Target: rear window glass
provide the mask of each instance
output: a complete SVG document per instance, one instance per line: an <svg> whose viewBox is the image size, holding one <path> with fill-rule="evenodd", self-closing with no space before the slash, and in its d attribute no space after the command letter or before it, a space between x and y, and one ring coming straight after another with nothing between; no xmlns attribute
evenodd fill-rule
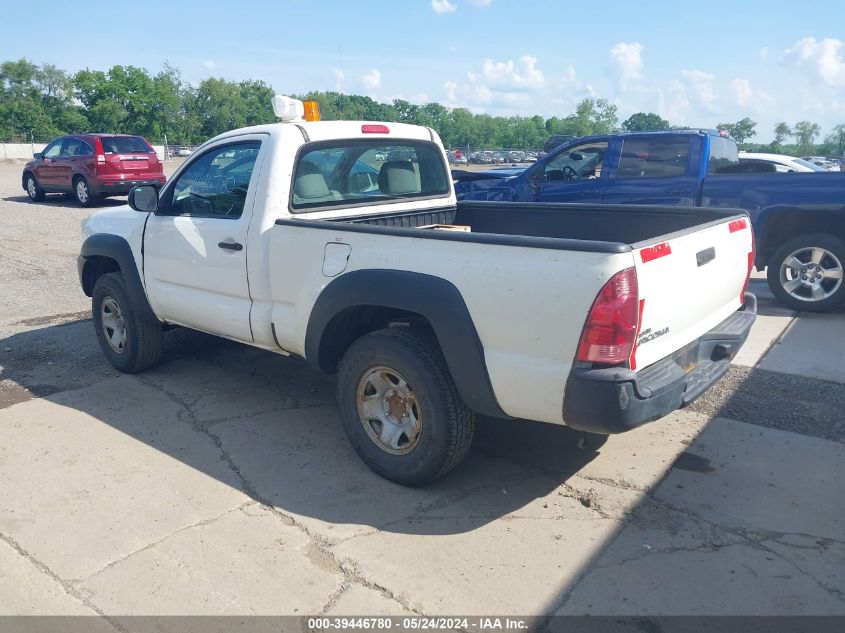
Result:
<svg viewBox="0 0 845 633"><path fill-rule="evenodd" d="M100 137L105 154L153 153L153 151L142 137L127 136L125 137Z"/></svg>
<svg viewBox="0 0 845 633"><path fill-rule="evenodd" d="M441 151L434 143L412 141L386 142L386 138L359 141L352 140L313 144L300 154L293 180L291 208L300 211L320 207L353 206L357 204L374 204L399 200L442 196L449 194L449 182Z"/></svg>
<svg viewBox="0 0 845 633"><path fill-rule="evenodd" d="M738 151L736 144L733 140L724 137L716 136L710 136L710 154L708 164L708 174L712 175L723 171L730 172L730 168L739 163Z"/></svg>
<svg viewBox="0 0 845 633"><path fill-rule="evenodd" d="M689 155L689 137L666 136L655 138L627 138L623 140L622 154L617 172L617 177L622 178L655 177L672 177L683 176L686 172Z"/></svg>

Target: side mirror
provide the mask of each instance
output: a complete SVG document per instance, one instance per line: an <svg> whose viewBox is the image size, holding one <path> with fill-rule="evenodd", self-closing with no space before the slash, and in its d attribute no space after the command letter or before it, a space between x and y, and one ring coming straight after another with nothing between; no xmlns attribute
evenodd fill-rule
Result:
<svg viewBox="0 0 845 633"><path fill-rule="evenodd" d="M37 152L33 154L33 158L37 160L41 160L43 157L43 156L42 152Z"/></svg>
<svg viewBox="0 0 845 633"><path fill-rule="evenodd" d="M129 193L128 198L128 203L131 208L137 211L155 213L158 209L158 190L153 185L140 185L132 188Z"/></svg>

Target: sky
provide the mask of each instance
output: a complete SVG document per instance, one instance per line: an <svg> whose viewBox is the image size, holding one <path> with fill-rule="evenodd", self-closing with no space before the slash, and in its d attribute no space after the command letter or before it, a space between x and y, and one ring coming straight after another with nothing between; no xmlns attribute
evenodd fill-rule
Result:
<svg viewBox="0 0 845 633"><path fill-rule="evenodd" d="M656 112L674 124L705 128L749 117L758 123L755 142L771 142L775 123L808 120L821 124L823 135L845 120L845 2L812 0L710 0L573 1L569 0L370 0L366 3L335 0L226 0L142 0L118 2L65 0L39 3L38 20L32 21L32 4L8 2L0 11L6 28L0 29L0 61L25 57L38 64L52 63L72 72L85 68L105 70L116 64L142 66L155 74L166 61L180 69L185 80L195 83L212 76L231 80L262 79L282 95L323 89L366 95L385 103L400 98L419 103L431 101L495 115L567 116L584 96L604 97L617 105L621 121L637 111Z"/></svg>

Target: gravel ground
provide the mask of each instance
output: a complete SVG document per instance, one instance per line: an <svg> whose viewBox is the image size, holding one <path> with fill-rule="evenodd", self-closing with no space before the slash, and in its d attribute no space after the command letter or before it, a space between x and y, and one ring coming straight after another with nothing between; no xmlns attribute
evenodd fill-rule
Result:
<svg viewBox="0 0 845 633"><path fill-rule="evenodd" d="M44 203L32 204L21 187L22 164L0 164L0 223L2 227L3 247L0 251L0 336L41 325L39 318L54 323L57 314L69 318L89 309L89 301L79 287L75 261L82 242L80 225L95 209L85 209L60 194L50 194ZM101 207L125 205L125 197L103 200ZM165 170L169 175L182 161L165 163Z"/></svg>
<svg viewBox="0 0 845 633"><path fill-rule="evenodd" d="M845 385L766 370L739 366L732 366L726 375L691 405L691 410L713 417L721 416L749 423L841 442L845 441Z"/></svg>

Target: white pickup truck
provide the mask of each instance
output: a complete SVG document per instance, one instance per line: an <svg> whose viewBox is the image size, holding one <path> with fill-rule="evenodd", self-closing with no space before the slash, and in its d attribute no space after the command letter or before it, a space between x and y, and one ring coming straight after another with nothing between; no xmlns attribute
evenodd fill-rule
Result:
<svg viewBox="0 0 845 633"><path fill-rule="evenodd" d="M464 457L472 440L475 414L542 421L601 434L617 433L661 417L690 402L724 373L756 317L756 298L745 290L755 251L747 215L741 210L666 207L456 202L445 153L437 133L428 128L395 123L303 121L290 103L281 123L234 130L207 141L180 168L163 189L136 187L127 206L99 211L88 219L78 267L83 291L92 298L94 328L105 356L118 370L137 373L159 362L164 325L182 325L284 355L296 354L324 372L338 372L337 400L344 429L358 454L376 473L405 485L422 485L446 473Z"/></svg>

